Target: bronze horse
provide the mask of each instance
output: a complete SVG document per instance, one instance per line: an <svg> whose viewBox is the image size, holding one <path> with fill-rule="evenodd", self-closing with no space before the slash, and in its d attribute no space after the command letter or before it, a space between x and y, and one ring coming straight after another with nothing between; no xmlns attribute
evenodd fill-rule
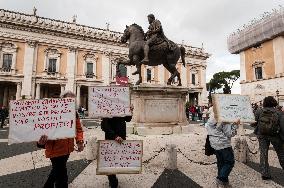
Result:
<svg viewBox="0 0 284 188"><path fill-rule="evenodd" d="M172 46L172 50L169 50L169 45L166 40L162 40L159 44L150 47L149 57L149 61L146 65L152 66L163 65L171 74L171 75L166 84L170 86L176 76L178 77L178 86L182 86L181 81L180 74L176 68L176 65L180 57L184 66L185 66L185 51L184 47L180 47L176 44L170 41ZM138 85L142 82L141 69L142 62L141 61L144 57L144 49L145 39L144 32L141 26L135 24L131 24L133 25L127 26L121 39L121 43L126 43L129 39L129 60L125 62L119 62L128 65L136 65L137 71L139 75L139 78L135 85Z"/></svg>

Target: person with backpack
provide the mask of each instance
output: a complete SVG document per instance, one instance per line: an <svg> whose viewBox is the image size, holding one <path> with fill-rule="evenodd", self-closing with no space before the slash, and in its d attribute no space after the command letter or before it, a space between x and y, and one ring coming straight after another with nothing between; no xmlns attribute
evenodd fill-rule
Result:
<svg viewBox="0 0 284 188"><path fill-rule="evenodd" d="M268 180L272 179L269 167L268 158L268 154L270 143L272 144L277 154L282 169L284 169L284 117L283 113L279 112L276 108L278 104L276 100L272 96L264 97L263 104L263 109L258 109L255 113L255 117L256 123L252 125L256 127L254 132L257 136L259 142L260 154L260 164L262 179L264 180Z"/></svg>
<svg viewBox="0 0 284 188"><path fill-rule="evenodd" d="M205 127L208 133L209 142L212 148L215 150L214 153L216 155L217 161L218 175L217 175L215 183L217 187L230 187L229 180L229 176L235 164L234 153L231 143L231 138L237 134L237 130L239 123L240 125L240 120L239 120L234 123L227 123L223 122L218 124L214 116L213 108L212 106L209 110L209 113L210 111L208 122L207 122Z"/></svg>

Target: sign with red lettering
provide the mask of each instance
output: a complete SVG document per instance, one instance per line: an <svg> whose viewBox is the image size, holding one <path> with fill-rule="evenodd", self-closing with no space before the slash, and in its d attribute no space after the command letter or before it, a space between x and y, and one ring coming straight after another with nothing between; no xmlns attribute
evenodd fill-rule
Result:
<svg viewBox="0 0 284 188"><path fill-rule="evenodd" d="M97 175L118 174L137 174L141 173L142 169L143 144L143 140L124 140L122 144L120 144L113 140L100 140L99 145L97 163Z"/></svg>
<svg viewBox="0 0 284 188"><path fill-rule="evenodd" d="M14 100L10 101L9 126L9 144L27 142L38 141L42 135L47 135L49 140L54 140L64 138L71 138L75 137L75 129L76 125L75 116L75 98L51 98L53 99L31 100Z"/></svg>
<svg viewBox="0 0 284 188"><path fill-rule="evenodd" d="M90 87L89 90L89 110L88 112L90 117L96 118L113 117L120 117L131 116L130 104L130 100L129 87L111 86L103 87L105 86L102 87Z"/></svg>

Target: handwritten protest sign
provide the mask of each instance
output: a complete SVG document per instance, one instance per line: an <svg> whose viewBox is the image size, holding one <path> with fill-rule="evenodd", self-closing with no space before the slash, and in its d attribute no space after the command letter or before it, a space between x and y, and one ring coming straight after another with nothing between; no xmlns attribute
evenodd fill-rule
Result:
<svg viewBox="0 0 284 188"><path fill-rule="evenodd" d="M9 121L10 125L9 132L9 144L36 141L43 135L47 135L49 140L53 140L63 138L70 138L75 137L75 129L76 125L75 118L75 99L71 98L63 98L61 99L53 99L31 100L16 100L10 101L10 106Z"/></svg>
<svg viewBox="0 0 284 188"><path fill-rule="evenodd" d="M213 107L215 118L218 122L236 122L239 118L242 123L251 123L255 122L255 120L249 96L238 95L222 94L214 94L212 98L213 100Z"/></svg>
<svg viewBox="0 0 284 188"><path fill-rule="evenodd" d="M111 117L122 117L131 115L130 106L130 99L129 88L127 87L110 86L106 87L90 87L89 90L89 116L94 118Z"/></svg>
<svg viewBox="0 0 284 188"><path fill-rule="evenodd" d="M124 140L122 144L120 144L113 140L100 140L99 145L97 167L97 174L103 175L104 174L136 174L141 173L142 169L143 144L143 141L139 140Z"/></svg>

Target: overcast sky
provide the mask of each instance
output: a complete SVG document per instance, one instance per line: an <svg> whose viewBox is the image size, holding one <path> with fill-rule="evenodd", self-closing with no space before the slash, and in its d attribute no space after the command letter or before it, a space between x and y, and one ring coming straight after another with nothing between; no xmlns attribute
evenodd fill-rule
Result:
<svg viewBox="0 0 284 188"><path fill-rule="evenodd" d="M0 0L0 8L27 13L31 13L34 6L38 9L37 13L39 16L52 18L67 21L71 21L73 15L77 14L77 23L102 28L106 28L106 22L110 23L110 29L122 32L127 24L137 23L142 26L145 31L148 28L147 15L152 12L162 23L166 37L180 44L183 39L185 44L197 47L201 47L203 42L205 50L212 55L208 61L207 74L207 80L210 80L213 74L222 70L226 71L235 69L239 69L239 56L230 54L227 49L227 36L234 31L255 18L259 18L263 12L270 11L274 8L278 8L279 5L284 5L284 0L175 0L114 0ZM236 84L233 90L236 94L240 91L239 84Z"/></svg>

